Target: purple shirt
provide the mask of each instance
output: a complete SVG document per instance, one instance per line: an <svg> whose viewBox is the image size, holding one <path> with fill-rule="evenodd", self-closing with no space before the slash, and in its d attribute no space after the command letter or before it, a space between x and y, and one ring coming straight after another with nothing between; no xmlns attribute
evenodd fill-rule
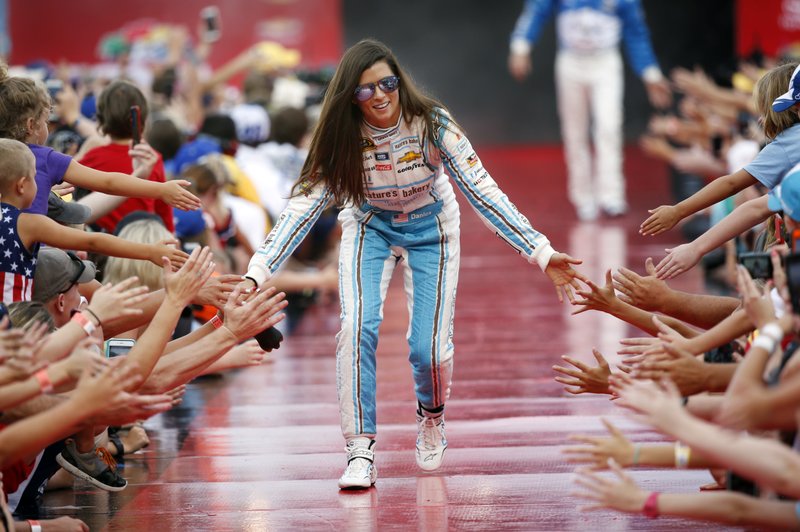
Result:
<svg viewBox="0 0 800 532"><path fill-rule="evenodd" d="M51 148L34 144L28 144L36 159L36 173L35 178L38 188L36 196L32 204L29 208L24 210L24 212L44 215L47 215L48 207L48 198L50 190L53 186L62 182L65 174L69 165L72 161L72 157L56 151Z"/></svg>

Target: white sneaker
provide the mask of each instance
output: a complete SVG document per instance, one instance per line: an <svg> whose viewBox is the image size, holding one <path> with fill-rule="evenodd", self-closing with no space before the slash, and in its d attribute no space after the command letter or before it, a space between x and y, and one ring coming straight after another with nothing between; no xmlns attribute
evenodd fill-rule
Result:
<svg viewBox="0 0 800 532"><path fill-rule="evenodd" d="M419 467L426 471L432 471L438 469L442 464L444 453L447 447L447 442L444 427L444 416L442 415L436 418L431 418L417 414L418 434L416 444L416 460Z"/></svg>
<svg viewBox="0 0 800 532"><path fill-rule="evenodd" d="M582 222L592 222L598 219L598 208L594 205L582 205L576 208L577 218Z"/></svg>
<svg viewBox="0 0 800 532"><path fill-rule="evenodd" d="M375 441L367 438L358 438L347 443L346 449L348 464L338 483L339 489L366 489L371 487L377 480L377 470L374 464L374 451Z"/></svg>

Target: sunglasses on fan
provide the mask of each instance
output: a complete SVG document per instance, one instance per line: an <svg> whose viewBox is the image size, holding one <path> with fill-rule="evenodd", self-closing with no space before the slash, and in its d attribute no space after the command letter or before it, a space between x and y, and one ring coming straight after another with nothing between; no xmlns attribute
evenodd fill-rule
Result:
<svg viewBox="0 0 800 532"><path fill-rule="evenodd" d="M366 102L375 95L376 84L384 93L390 93L395 91L398 89L400 80L398 76L389 76L379 80L377 83L370 83L359 85L355 88L354 94L357 101L362 102Z"/></svg>

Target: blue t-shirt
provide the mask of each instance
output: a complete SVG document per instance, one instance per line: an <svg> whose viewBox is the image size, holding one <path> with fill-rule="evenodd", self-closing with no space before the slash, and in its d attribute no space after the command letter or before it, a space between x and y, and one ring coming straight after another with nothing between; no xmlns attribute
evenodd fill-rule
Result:
<svg viewBox="0 0 800 532"><path fill-rule="evenodd" d="M53 186L62 182L65 174L69 165L72 161L72 157L56 151L51 148L34 144L28 144L36 159L36 173L35 178L38 188L37 193L30 207L23 212L47 215L48 207L48 199L50 190Z"/></svg>
<svg viewBox="0 0 800 532"><path fill-rule="evenodd" d="M785 174L800 162L800 124L796 124L777 135L775 139L763 148L752 162L743 168L766 187L771 190L780 183Z"/></svg>

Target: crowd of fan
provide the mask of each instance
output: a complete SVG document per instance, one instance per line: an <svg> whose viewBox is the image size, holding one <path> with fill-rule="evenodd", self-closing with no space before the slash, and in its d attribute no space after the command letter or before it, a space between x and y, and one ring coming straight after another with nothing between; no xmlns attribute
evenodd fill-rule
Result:
<svg viewBox="0 0 800 532"><path fill-rule="evenodd" d="M295 256L295 264L274 278L274 286L248 299L235 288L250 256L285 205L305 157L303 146L325 76L308 76L301 82L275 49L256 45L213 72L203 62L209 45L194 45L186 31L173 27L164 59L135 74L121 53L116 79L74 67L42 70L3 69L0 75L0 184L2 211L0 244L4 313L0 326L0 464L7 502L2 508L7 531L15 529L12 519L36 518L42 489L70 483L73 475L109 492L126 488L113 460L148 444L140 421L179 403L185 384L197 376L260 363L266 356L251 337L282 319L286 292L301 296L336 290L336 212L327 213ZM800 134L800 78L794 64L743 64L726 88L699 72L676 70L671 80L680 97L676 114L655 116L641 148L671 164L683 176L717 177L695 191L676 186L680 202L655 208L640 229L645 237L670 230L680 222L691 242L673 249L657 264L648 258L644 276L624 267L580 292L577 312L602 311L636 326L650 336L621 340L624 362L614 372L602 354L595 350L596 367L567 356L555 369L568 392L609 394L675 441L674 445L635 443L607 421L608 437L574 436L579 444L565 449L571 461L584 464L577 477L593 507L785 528L797 526L800 459L795 452L800 376L795 352L800 321L800 263L793 259L800 226ZM621 469L629 467L708 468L715 479L709 488L694 494L645 492ZM723 281L739 289L740 297L686 293L670 289L667 280L702 262L709 269L723 264ZM64 517L30 524L50 530L86 530L81 520ZM736 258L751 251L767 253L752 258L763 267L755 281ZM110 359L103 353L117 338L135 339L127 355ZM615 479L596 473L609 467Z"/></svg>
<svg viewBox="0 0 800 532"><path fill-rule="evenodd" d="M40 519L40 499L45 488L72 486L75 477L106 491L120 491L128 485L114 461L149 444L141 422L180 403L187 382L201 375L261 364L268 356L252 337L283 320L287 294L300 301L337 291L335 214L328 213L289 267L257 294L242 294L237 286L254 251L285 204L305 158L304 144L326 74L303 75L292 71L296 61L280 48L261 42L213 72L204 62L210 44L194 42L184 28L168 28L164 58L133 66L128 50L121 49L114 69L71 66L0 67L0 271L3 301L0 331L0 466L3 489L2 511L5 530L89 530L83 522L75 518ZM112 356L127 345L125 356Z"/></svg>
<svg viewBox="0 0 800 532"><path fill-rule="evenodd" d="M595 366L567 356L555 370L567 393L610 394L617 405L638 414L638 418L674 440L674 444L635 442L605 419L608 436L576 435L565 451L569 461L581 464L576 479L591 509L608 508L655 518L662 515L790 530L800 527L800 457L797 453L800 392L797 351L800 326L800 163L800 73L797 63L761 64L746 62L727 84L718 84L701 71L676 70L671 78L674 90L681 95L677 114L654 117L642 149L669 162L683 178L675 191L686 190L687 175L700 176L709 183L679 195L676 204L651 209L639 232L646 238L671 229L680 223L691 241L668 251L659 263L647 258L642 275L624 267L606 273L605 283L591 284L580 293L577 312L602 311L639 328L648 336L620 340L623 362L613 370L603 354L594 350ZM714 481L694 493L661 493L640 488L624 468L709 468ZM737 296L686 293L672 289L667 281L701 263L709 272L722 265L721 281L739 291ZM611 469L611 478L597 471Z"/></svg>

